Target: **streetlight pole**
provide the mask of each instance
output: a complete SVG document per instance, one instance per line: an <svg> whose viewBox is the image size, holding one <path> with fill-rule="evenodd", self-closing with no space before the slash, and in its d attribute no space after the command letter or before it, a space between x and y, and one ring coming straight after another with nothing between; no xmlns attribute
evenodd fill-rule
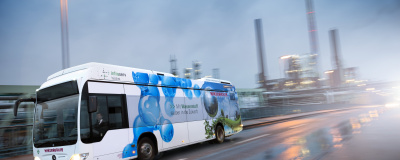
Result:
<svg viewBox="0 0 400 160"><path fill-rule="evenodd" d="M69 49L68 30L68 0L60 0L61 16L61 31L62 49L62 68L64 69L69 68L70 64L69 57Z"/></svg>

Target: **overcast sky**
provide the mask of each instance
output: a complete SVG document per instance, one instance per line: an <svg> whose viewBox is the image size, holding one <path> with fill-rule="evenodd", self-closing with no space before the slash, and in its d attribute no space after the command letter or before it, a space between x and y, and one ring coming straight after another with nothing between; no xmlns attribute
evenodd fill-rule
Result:
<svg viewBox="0 0 400 160"><path fill-rule="evenodd" d="M183 68L191 67L194 60L202 62L202 76L212 75L212 68L220 68L220 78L231 81L239 88L250 88L257 87L256 78L258 67L254 28L254 19L261 18L263 22L265 53L269 80L283 77L283 71L279 64L279 56L291 54L302 54L310 52L305 3L305 0L190 0L135 1L131 0L110 1L102 0L93 1L69 0L68 9L70 60L70 66L91 62L97 62L159 71L170 72L169 56L173 54L177 59L178 72L182 75ZM332 68L328 30L335 28L339 30L341 56L346 67L359 67L360 78L374 80L400 80L400 4L400 0L314 0L320 52L320 62L321 70L328 70ZM62 69L61 44L60 1L55 0L18 0L0 0L0 85L39 85L45 81L48 76Z"/></svg>

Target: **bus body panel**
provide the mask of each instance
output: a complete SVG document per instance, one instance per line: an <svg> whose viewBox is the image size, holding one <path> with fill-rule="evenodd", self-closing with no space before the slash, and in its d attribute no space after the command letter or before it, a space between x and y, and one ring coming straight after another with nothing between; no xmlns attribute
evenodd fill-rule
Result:
<svg viewBox="0 0 400 160"><path fill-rule="evenodd" d="M92 82L88 82L88 85L89 93L109 94L125 94L124 89L124 88L123 84L111 83Z"/></svg>
<svg viewBox="0 0 400 160"><path fill-rule="evenodd" d="M200 120L198 121L193 121L188 123L188 127L190 142L194 143L196 142L200 142L208 139L205 138L205 132L206 134L204 127L204 120Z"/></svg>
<svg viewBox="0 0 400 160"><path fill-rule="evenodd" d="M75 145L70 145L68 146L49 147L41 148L33 148L33 155L36 157L40 157L41 160L52 160L53 154L57 159L58 160L69 160L70 158L74 153L75 149Z"/></svg>
<svg viewBox="0 0 400 160"><path fill-rule="evenodd" d="M103 139L99 142L92 143L93 151L93 157L96 158L102 159L106 158L103 156L107 155L108 158L113 159L117 159L122 158L122 152L125 146L125 145L129 143L128 139L129 133L128 133L129 128L127 129L108 130ZM111 153L112 154L112 158L109 157Z"/></svg>
<svg viewBox="0 0 400 160"><path fill-rule="evenodd" d="M178 147L179 146L183 146L189 144L188 129L187 131L188 126L187 122L181 122L183 123L178 123L172 124L174 131L173 137L168 143L168 140L163 140L169 138L163 138L159 140L163 142L163 150L165 150ZM165 124L160 127L167 128L167 130L170 124ZM158 132L163 132L162 129Z"/></svg>

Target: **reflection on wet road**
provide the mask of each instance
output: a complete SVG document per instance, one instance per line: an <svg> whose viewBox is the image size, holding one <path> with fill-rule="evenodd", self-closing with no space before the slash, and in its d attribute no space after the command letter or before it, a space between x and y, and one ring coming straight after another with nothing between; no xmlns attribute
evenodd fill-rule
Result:
<svg viewBox="0 0 400 160"><path fill-rule="evenodd" d="M352 124L349 119L331 128L329 127L324 127L320 129L316 130L305 136L294 136L288 138L280 144L266 151L266 156L262 159L307 159L313 157L319 156L323 156L325 152L327 152L334 148L339 148L343 145L342 143L347 140L350 139L355 130L352 128Z"/></svg>
<svg viewBox="0 0 400 160"><path fill-rule="evenodd" d="M376 126L372 125L374 121L378 121L387 114L396 114L400 116L399 109L388 109L384 107L376 107L374 108L365 108L335 112L280 123L246 130L239 134L227 138L223 144L216 145L214 144L197 144L171 151L165 152L161 159L272 159L338 159L347 159L343 157L332 156L334 152L340 151L356 136L364 137L364 128L372 129ZM385 122L386 125L390 125L390 119L389 122ZM394 158L389 155L389 159ZM365 133L367 136L370 133ZM326 155L330 155L328 158Z"/></svg>

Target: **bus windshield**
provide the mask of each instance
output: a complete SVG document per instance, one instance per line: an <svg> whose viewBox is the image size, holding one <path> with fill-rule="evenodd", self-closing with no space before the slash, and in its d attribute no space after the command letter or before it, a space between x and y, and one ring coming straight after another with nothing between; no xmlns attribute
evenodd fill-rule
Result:
<svg viewBox="0 0 400 160"><path fill-rule="evenodd" d="M77 115L79 96L77 87L76 82L71 81L44 89L37 92L37 105L35 109L34 123L33 130L33 143L36 148L45 147L51 147L69 145L75 144L77 140Z"/></svg>

